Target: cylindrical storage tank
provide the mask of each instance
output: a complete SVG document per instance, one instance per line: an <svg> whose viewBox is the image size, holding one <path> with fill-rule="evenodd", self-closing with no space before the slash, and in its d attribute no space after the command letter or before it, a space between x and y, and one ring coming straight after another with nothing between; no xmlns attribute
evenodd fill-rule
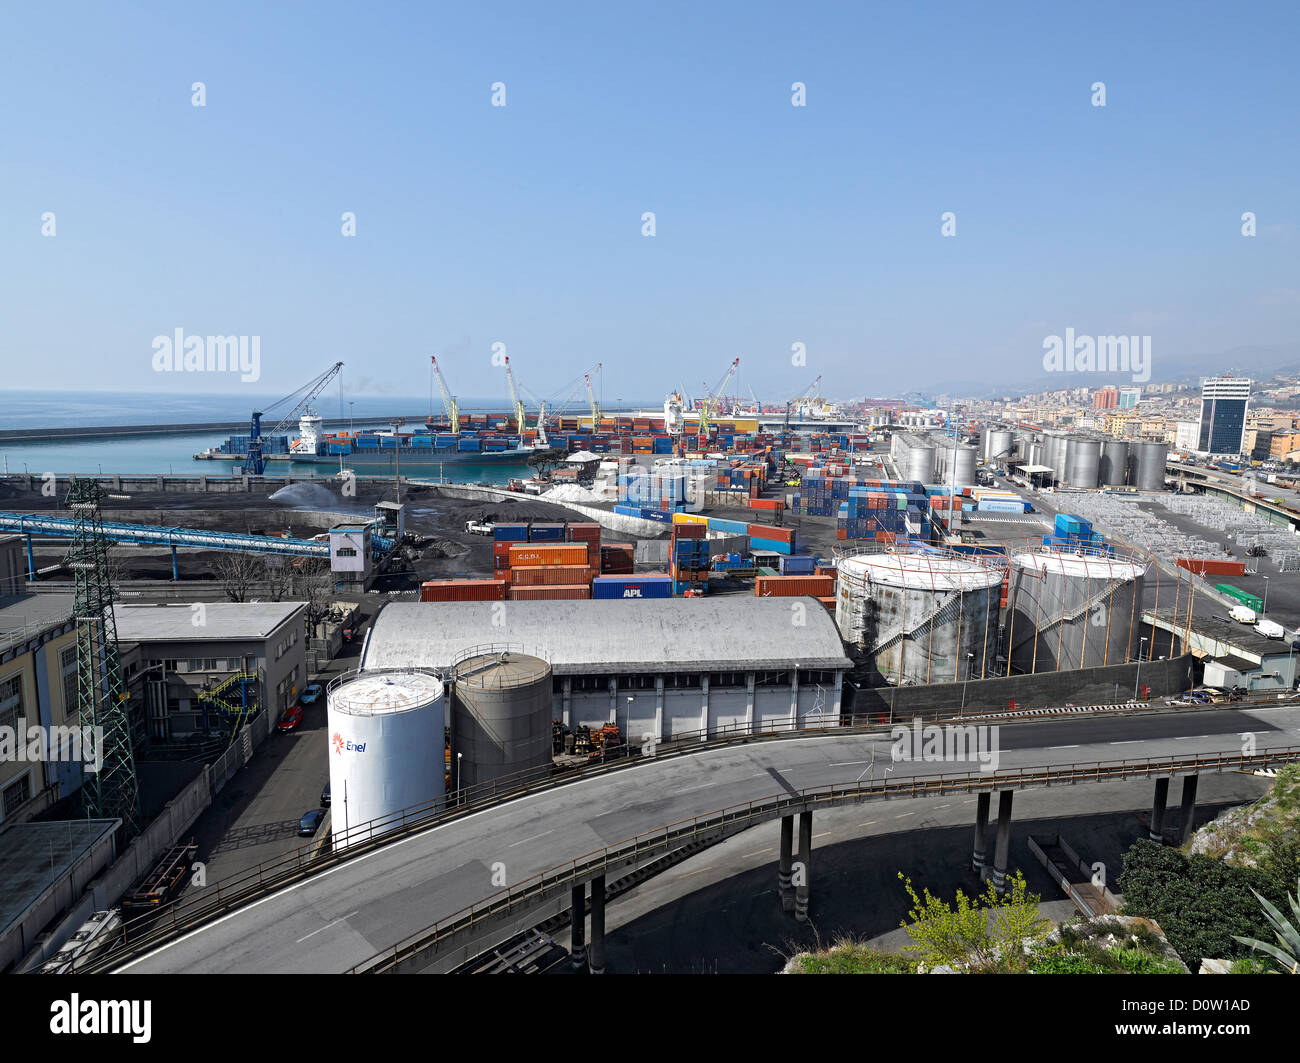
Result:
<svg viewBox="0 0 1300 1063"><path fill-rule="evenodd" d="M1126 440L1107 439L1102 444L1099 472L1101 486L1122 486L1127 482L1129 446Z"/></svg>
<svg viewBox="0 0 1300 1063"><path fill-rule="evenodd" d="M1007 429L996 429L988 433L989 445L986 459L996 462L1004 461L1010 458L1014 452L1014 435Z"/></svg>
<svg viewBox="0 0 1300 1063"><path fill-rule="evenodd" d="M934 479L935 459L935 449L932 445L918 441L915 445L911 446L907 454L904 472L904 479L920 481L922 483L932 483Z"/></svg>
<svg viewBox="0 0 1300 1063"><path fill-rule="evenodd" d="M1068 456L1067 483L1071 486L1081 488L1096 488L1099 483L1099 469L1101 450L1101 444L1098 439L1082 437L1073 437L1070 441L1070 448Z"/></svg>
<svg viewBox="0 0 1300 1063"><path fill-rule="evenodd" d="M846 555L838 561L836 620L843 638L862 647L888 683L907 685L957 681L992 674L997 646L999 600L1004 571L997 563L937 552Z"/></svg>
<svg viewBox="0 0 1300 1063"><path fill-rule="evenodd" d="M1136 477L1132 482L1138 491L1160 492L1164 490L1168 445L1162 442L1142 441L1134 446L1133 451L1136 455Z"/></svg>
<svg viewBox="0 0 1300 1063"><path fill-rule="evenodd" d="M1051 441L1051 456L1047 464L1052 465L1054 478L1058 483L1065 484L1068 466L1069 442L1070 438L1066 433L1053 433L1048 437Z"/></svg>
<svg viewBox="0 0 1300 1063"><path fill-rule="evenodd" d="M945 478L945 483L955 483L958 487L976 484L976 452L975 447L960 445L956 448L955 467L955 474L950 472Z"/></svg>
<svg viewBox="0 0 1300 1063"><path fill-rule="evenodd" d="M1146 566L1105 556L1045 551L1013 555L1011 562L1006 627L1011 665L1022 673L1068 670L1124 663L1138 653L1139 612Z"/></svg>
<svg viewBox="0 0 1300 1063"><path fill-rule="evenodd" d="M1036 440L1028 444L1025 450L1027 464L1041 466L1045 464L1044 459L1044 446L1042 442Z"/></svg>
<svg viewBox="0 0 1300 1063"><path fill-rule="evenodd" d="M445 794L444 687L435 675L418 671L384 671L340 677L331 685L327 699L331 802L331 840L335 851L402 825L401 812L428 813L441 804Z"/></svg>
<svg viewBox="0 0 1300 1063"><path fill-rule="evenodd" d="M525 772L549 769L552 762L553 691L550 665L542 659L512 651L491 651L472 656L456 664L452 673L452 785L465 792L511 775L523 782Z"/></svg>

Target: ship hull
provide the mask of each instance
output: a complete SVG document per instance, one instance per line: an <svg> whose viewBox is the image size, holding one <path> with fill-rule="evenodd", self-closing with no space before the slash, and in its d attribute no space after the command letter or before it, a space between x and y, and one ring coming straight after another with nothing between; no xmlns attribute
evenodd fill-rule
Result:
<svg viewBox="0 0 1300 1063"><path fill-rule="evenodd" d="M263 455L265 464L284 462L338 466L341 459L343 466L394 466L399 462L404 467L422 467L461 464L523 464L535 457L560 457L566 452L561 448L539 449L515 449L503 451L459 451L452 448L412 449L404 448L396 461L393 448L355 449L345 455L277 453ZM195 457L224 461L242 461L246 455L235 453L225 453L209 451Z"/></svg>

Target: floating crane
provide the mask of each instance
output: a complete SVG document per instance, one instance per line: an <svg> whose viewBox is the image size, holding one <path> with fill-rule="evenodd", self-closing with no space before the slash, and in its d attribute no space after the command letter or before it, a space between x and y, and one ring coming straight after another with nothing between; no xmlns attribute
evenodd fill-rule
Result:
<svg viewBox="0 0 1300 1063"><path fill-rule="evenodd" d="M526 418L524 404L520 399L512 372L510 368L509 357L505 355L504 362L509 393L516 421L516 428L521 437L525 430Z"/></svg>
<svg viewBox="0 0 1300 1063"><path fill-rule="evenodd" d="M715 406L721 399L723 392L738 368L740 360L737 356L730 365L717 386L710 392L706 389L706 396L701 405L700 420L700 432L706 432L708 425L708 419Z"/></svg>
<svg viewBox="0 0 1300 1063"><path fill-rule="evenodd" d="M273 436L279 434L328 384L338 373L344 364L340 361L333 364L330 368L307 384L267 407L268 411L280 406L284 403L301 396L268 434ZM263 475L265 467L262 446L261 419L264 411L254 410L251 416L249 443L242 470L245 475Z"/></svg>
<svg viewBox="0 0 1300 1063"><path fill-rule="evenodd" d="M593 433L598 430L601 417L601 410L595 398L591 383L591 375L602 370L602 363L598 363L584 375L592 422Z"/></svg>
<svg viewBox="0 0 1300 1063"><path fill-rule="evenodd" d="M457 402L450 392L436 360L436 356L431 356L432 371L438 383L441 393L444 410L448 419L451 433L459 433L459 411Z"/></svg>
<svg viewBox="0 0 1300 1063"><path fill-rule="evenodd" d="M789 432L790 417L790 413L792 405L801 404L816 394L822 378L820 374L806 389L792 399L787 401L786 405L785 424L785 430Z"/></svg>

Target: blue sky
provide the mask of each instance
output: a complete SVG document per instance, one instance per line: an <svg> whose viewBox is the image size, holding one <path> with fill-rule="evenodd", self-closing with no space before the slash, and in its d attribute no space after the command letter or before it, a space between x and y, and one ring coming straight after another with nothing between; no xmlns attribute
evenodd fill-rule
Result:
<svg viewBox="0 0 1300 1063"><path fill-rule="evenodd" d="M493 4L108 5L11 5L0 17L0 352L10 387L232 392L231 378L153 372L152 337L173 333L260 336L262 393L289 392L339 358L352 393L427 395L429 353L438 353L455 392L488 396L505 388L491 345L504 342L520 380L546 397L599 360L607 396L654 397L681 381L695 391L741 357L741 382L767 401L786 400L820 374L830 395L888 394L953 381L1013 382L1038 375L1047 334L1151 334L1155 377L1184 358L1249 346L1295 349L1300 314L1298 8L1281 4ZM807 107L791 107L792 82L807 84ZM1258 236L1241 236L1242 212L1256 212ZM957 236L940 236L942 212L955 211ZM357 236L341 236L342 212L356 212ZM191 107L192 82L206 83L206 107ZM1091 106L1092 82L1106 82L1106 107ZM491 107L492 83L505 82L506 107ZM656 213L656 236L641 236L643 211ZM790 365L794 342L806 344L807 366ZM40 235L44 211L55 212L56 236Z"/></svg>

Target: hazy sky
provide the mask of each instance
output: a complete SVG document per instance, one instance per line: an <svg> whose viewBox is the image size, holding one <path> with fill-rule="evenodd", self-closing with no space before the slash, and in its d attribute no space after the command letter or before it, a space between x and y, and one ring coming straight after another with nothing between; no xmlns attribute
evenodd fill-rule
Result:
<svg viewBox="0 0 1300 1063"><path fill-rule="evenodd" d="M471 396L504 392L491 345L502 342L522 383L546 398L599 360L607 398L713 385L737 355L743 383L766 401L787 400L821 374L827 394L885 394L954 379L1013 382L1039 372L1048 334L1150 334L1154 362L1245 345L1293 344L1300 331L1300 129L1299 4L500 3L470 4L10 4L0 18L0 350L8 387L235 392L238 378L153 370L154 337L174 333L260 337L260 394L290 391L340 358L352 393L428 395L428 354L437 352L454 391ZM1242 236L1244 211L1256 213L1258 236ZM956 236L941 236L943 212L955 212ZM806 84L806 106L792 106L792 83ZM344 211L355 212L356 236L342 236ZM193 82L204 82L206 106L192 106ZM806 366L791 365L794 343L806 345ZM1105 82L1106 106L1092 106L1096 81ZM655 212L655 236L642 235L645 211Z"/></svg>

